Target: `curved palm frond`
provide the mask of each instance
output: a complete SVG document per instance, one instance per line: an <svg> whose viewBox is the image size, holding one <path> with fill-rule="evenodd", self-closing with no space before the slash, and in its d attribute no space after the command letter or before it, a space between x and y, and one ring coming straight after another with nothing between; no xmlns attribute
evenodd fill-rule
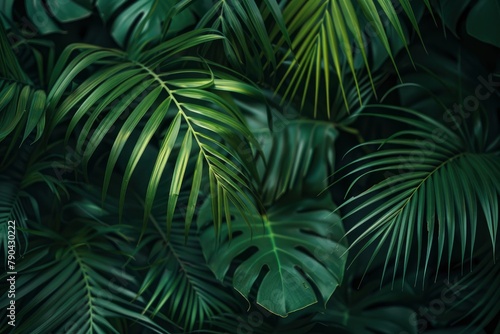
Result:
<svg viewBox="0 0 500 334"><path fill-rule="evenodd" d="M253 165L238 156L238 149L246 145L258 146L241 115L220 93L239 93L259 96L259 91L252 86L236 80L232 76L205 67L206 63L198 57L177 56L193 47L210 41L219 40L221 36L209 30L196 30L165 42L147 51L134 50L132 56L122 51L80 44L71 46L62 54L52 77L48 109L51 114L50 127L54 127L70 115L67 137L74 131L77 124L83 123L77 142L77 151L82 153L82 160L84 171L93 154L105 137L117 133L111 148L104 176L103 197L107 192L113 171L126 143L131 141L133 131L139 133L125 169L121 187L120 204L120 214L122 213L125 196L130 179L147 146L157 131L164 126L168 128L159 145L159 151L149 179L146 195L144 221L148 219L161 177L171 156L173 146L178 140L182 142L173 173L168 204L167 227L171 227L172 215L184 177L188 158L197 153L198 160L186 218L186 225L190 224L200 189L201 178L207 169L210 182L210 190L214 199L213 211L216 216L215 222L219 227L223 218L219 215L228 202L233 202L236 206L249 211L253 210L244 199L249 199L247 193L252 193L252 177L255 173ZM66 96L66 91L79 73L98 64L102 66ZM184 134L180 130L182 123L188 128ZM78 51L75 59L69 60L74 51ZM145 122L141 130L139 122ZM133 102L138 105L130 107Z"/></svg>
<svg viewBox="0 0 500 334"><path fill-rule="evenodd" d="M363 210L369 210L347 234L365 225L367 227L350 246L362 243L361 252L371 245L376 244L369 266L384 245L388 246L382 277L386 272L387 264L393 257L396 269L402 260L402 273L404 278L412 255L417 255L416 266L417 274L424 256L424 278L428 267L431 254L436 254L438 268L446 251L449 269L453 252L460 252L462 264L465 260L467 248L472 258L477 231L483 228L487 229L495 253L499 218L498 201L500 194L500 155L499 142L488 142L488 128L486 120L479 118L480 112L474 113L475 128L470 141L464 129L454 132L445 125L423 114L402 107L384 106L389 110L403 112L403 116L388 114L375 114L375 116L398 121L410 125L412 129L398 132L386 140L375 140L361 145L378 145L379 149L351 162L347 166L358 165L345 175L361 174L353 183L362 177L374 173L383 174L384 179L359 195L350 198L338 208L355 205L344 217L348 217ZM422 256L425 243L427 243L426 255ZM413 244L415 239L417 243L417 250ZM454 243L458 238L459 246ZM394 269L393 278L397 275Z"/></svg>
<svg viewBox="0 0 500 334"><path fill-rule="evenodd" d="M370 24L362 27L360 23L361 14L356 10L354 1L348 0L336 1L332 0L312 1L292 0L286 2L283 15L292 43L289 49L285 48L285 53L278 65L285 66L285 74L281 77L277 90L283 90L283 100L288 99L298 94L301 98L302 107L307 99L314 101L314 111L318 110L320 103L319 97L323 96L322 104L329 112L332 102L329 95L332 85L331 76L336 74L345 104L347 101L343 76L346 65L353 76L360 101L361 95L355 67L355 50L360 52L374 91L373 80L365 47L366 29L372 30L380 40L395 67L386 26L392 26L403 43L408 44L397 12L404 11L409 18L414 29L419 34L416 18L409 0L400 0L395 4L389 0L378 0L378 5L372 0L356 2ZM271 38L276 41L277 48L282 48L285 44L286 40L278 35L278 30L274 29L271 34ZM425 1L426 5L430 10L429 2ZM389 25L381 21L386 20Z"/></svg>

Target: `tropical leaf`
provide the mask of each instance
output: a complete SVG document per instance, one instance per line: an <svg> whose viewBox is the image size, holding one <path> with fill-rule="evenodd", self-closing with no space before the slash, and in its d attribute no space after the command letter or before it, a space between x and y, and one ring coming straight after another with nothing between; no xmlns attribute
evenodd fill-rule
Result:
<svg viewBox="0 0 500 334"><path fill-rule="evenodd" d="M200 238L204 254L208 264L219 280L223 280L235 259L246 252L250 252L237 267L233 276L233 287L248 300L253 284L258 284L256 303L272 313L284 317L290 313L319 302L315 292L316 287L325 304L342 280L345 260L342 256L346 249L345 243L341 242L343 231L340 219L337 215L330 215L330 210L335 207L331 201L325 200L322 204L312 200L303 200L297 203L282 203L271 208L263 215L247 215L242 218L242 212L230 206L226 214L231 217L231 229L233 236L229 238L227 224L221 230L222 239L220 245L212 240L218 240L214 229L207 226L213 221L210 213L211 202L210 198L200 210L198 223L202 231ZM258 278L261 274L263 277L261 282ZM245 220L250 221L250 228Z"/></svg>
<svg viewBox="0 0 500 334"><path fill-rule="evenodd" d="M48 108L52 116L50 124L52 129L70 114L67 138L74 131L77 124L84 123L79 135L76 150L82 154L82 166L85 171L89 161L98 146L113 133L117 133L111 148L104 176L103 197L107 192L113 171L126 143L130 141L134 145L123 175L120 198L120 212L122 212L129 181L153 136L166 127L148 183L146 195L144 221L148 219L159 183L176 142L182 140L182 148L177 158L170 188L169 211L173 213L184 177L188 158L197 153L196 175L200 178L203 173L208 173L211 193L223 193L213 203L214 215L239 196L249 199L245 191L252 192L252 165L238 157L237 149L246 145L258 146L238 110L218 94L223 92L248 94L259 97L259 92L252 86L236 80L220 71L205 68L201 59L194 57L175 57L179 53L206 42L220 39L220 35L204 30L196 30L163 43L147 51L134 50L133 56L117 50L84 45L72 45L62 55L52 77ZM105 64L67 95L66 91L77 75L92 65ZM200 188L200 182L194 182L186 222L189 227ZM235 203L239 207L250 211L249 201ZM170 228L173 216L168 215L166 226ZM131 141L133 131L139 134L135 143ZM183 123L188 128L185 133L178 131ZM68 60L75 50L78 54L74 60ZM219 216L214 222L219 226L223 218ZM129 106L134 102L138 102L133 109ZM192 67L183 67L186 62ZM103 117L98 124L98 117Z"/></svg>
<svg viewBox="0 0 500 334"><path fill-rule="evenodd" d="M222 41L223 47L218 53L218 59L227 58L231 65L260 80L264 80L264 66L267 62L276 66L277 62L275 52L266 23L266 18L270 17L285 41L290 45L290 41L280 7L276 0L266 0L258 2L254 0L241 1L237 0L213 0L207 11L198 23L197 27L209 27L221 31L226 38Z"/></svg>
<svg viewBox="0 0 500 334"><path fill-rule="evenodd" d="M267 161L265 167L261 164L259 169L261 177L260 186L261 197L264 204L271 205L281 199L289 201L305 198L315 198L328 183L328 177L332 172L335 165L334 146L338 133L331 123L301 119L287 121L279 128L275 128L271 136L265 128L254 132L261 141L261 146Z"/></svg>
<svg viewBox="0 0 500 334"><path fill-rule="evenodd" d="M188 10L183 10L192 0L175 1L173 0L144 0L129 2L131 1L122 0L110 2L105 0L96 0L96 7L103 21L110 25L110 30L111 34L117 43L123 47L134 45L140 45L141 43L161 40L163 34L174 26L179 30L196 23L195 15Z"/></svg>
<svg viewBox="0 0 500 334"><path fill-rule="evenodd" d="M220 245L213 242L217 231L208 227L213 218L207 211L213 198L208 199L199 212L198 226L202 229L200 240L207 263L220 281L225 278L235 258L244 257L232 276L234 288L248 300L253 286L257 284L258 288L256 302L271 312L282 317L317 302L315 287L319 290L320 297L325 303L342 280L345 260L341 255L346 249L345 241L341 241L343 230L340 218L337 214L329 215L327 211L336 207L328 195L317 197L322 186L326 184L327 175L333 166L333 145L337 131L327 123L315 121L304 121L296 120L288 123L274 132L273 136L262 136L263 156L267 163L260 171L260 197L267 210L261 214L250 214L231 206L225 213L228 223L221 232L222 239Z"/></svg>
<svg viewBox="0 0 500 334"><path fill-rule="evenodd" d="M0 232L3 237L0 242L0 246L3 262L3 268L7 266L8 245L14 245L9 240L16 242L17 241L18 248L20 249L21 242L20 241L22 237L26 240L26 235L22 232L26 227L27 218L26 209L26 204L23 197L28 195L19 189L19 185L14 182L10 179L2 175L0 178L0 189L3 189L0 193ZM8 237L13 231L15 233L15 241ZM27 243L23 242L25 247L27 247Z"/></svg>
<svg viewBox="0 0 500 334"><path fill-rule="evenodd" d="M284 54L279 63L287 68L285 74L279 78L280 82L277 87L278 91L284 90L283 99L287 99L296 95L302 96L301 103L303 107L306 98L314 102L314 111L318 109L321 104L326 110L330 110L331 103L329 93L332 87L331 76L337 76L344 101L348 101L342 79L346 67L354 75L355 86L358 90L358 97L361 99L355 65L353 42L362 57L368 76L373 83L364 41L367 28L379 38L394 64L386 29L382 20L386 20L392 25L405 46L407 42L398 13L404 11L417 33L419 33L415 15L409 1L403 0L394 3L388 0L378 0L378 8L373 0L363 1L358 1L358 6L371 24L363 28L360 24L360 16L352 0L335 1L327 0L311 2L305 2L301 0L293 0L287 2L283 12L283 16L292 41L291 48L284 48ZM282 48L286 45L284 38L278 35L278 30L274 29L270 37L275 40L278 48ZM320 92L324 92L324 101L319 101ZM312 93L307 92L311 85ZM429 2L425 1L428 8Z"/></svg>
<svg viewBox="0 0 500 334"><path fill-rule="evenodd" d="M57 0L49 0L43 3L35 0L25 0L24 3L26 13L37 33L43 34L60 33L64 32L61 28L58 22L63 23L70 22L88 17L92 14L92 0L67 0L63 1ZM5 27L9 27L11 22L14 22L13 7L14 0L6 0L0 6L0 18Z"/></svg>
<svg viewBox="0 0 500 334"><path fill-rule="evenodd" d="M432 253L436 255L438 268L446 255L449 269L453 252L460 252L462 265L468 249L472 258L477 231L483 229L488 231L494 254L496 246L498 223L498 197L500 193L500 165L498 139L492 142L488 122L484 117L485 113L479 111L472 116L476 128L472 133L455 123L458 130L454 131L447 126L423 114L400 107L384 106L388 110L394 110L404 115L377 114L378 117L395 120L410 125L412 129L397 132L388 139L376 140L361 145L378 145L379 149L351 162L347 166L359 165L351 169L346 175L359 175L355 182L360 178L373 173L383 174L383 180L362 193L349 199L339 207L354 206L344 217L348 217L362 210L370 210L347 234L362 227L367 226L351 245L362 245L361 252L371 245L376 245L369 264L387 242L388 247L382 277L386 274L387 264L394 259L393 280L397 269L402 267L401 273L405 276L410 259L416 257L417 276L423 260L423 273L425 278ZM460 246L454 244L457 239ZM425 244L427 248L423 257ZM414 240L418 243L412 246Z"/></svg>
<svg viewBox="0 0 500 334"><path fill-rule="evenodd" d="M396 333L418 334L416 311L413 310L413 305L418 298L412 286L403 283L403 289L393 290L391 284L386 284L381 288L376 281L371 281L360 289L356 289L347 284L336 291L327 306L327 310L320 310L312 320L329 328L336 328L336 332L344 334L350 333L355 334L383 333L387 334ZM322 333L320 331L312 332L315 333Z"/></svg>
<svg viewBox="0 0 500 334"><path fill-rule="evenodd" d="M19 145L19 139L25 140L32 132L36 128L37 132L36 141L41 137L45 126L45 114L46 94L44 90L35 88L31 80L21 67L13 52L3 28L4 27L0 27L0 46L2 62L0 66L0 142L4 140L11 134L11 151L16 143Z"/></svg>
<svg viewBox="0 0 500 334"><path fill-rule="evenodd" d="M278 318L263 310L257 309L253 311L242 315L233 313L215 317L210 320L211 330L205 330L203 333L217 334L222 333L231 333L236 331L242 333L250 332L257 334L303 334L310 333L315 324L311 322L311 316L294 317L293 314L286 318Z"/></svg>
<svg viewBox="0 0 500 334"><path fill-rule="evenodd" d="M32 244L29 251L16 264L17 271L23 273L16 278L16 303L24 306L18 309L16 327L7 328L7 324L3 324L2 332L18 332L41 333L63 333L70 332L87 333L91 332L104 333L120 333L110 324L110 319L117 317L132 319L156 333L168 333L146 316L140 313L144 301L140 299L135 303L130 302L135 298L137 283L132 276L124 271L122 267L124 260L114 245L118 236L107 230L89 228L88 224L82 221L74 221L75 225L70 227L74 234L68 236L59 234L49 229L40 227L36 230L30 230L31 235L39 237ZM5 298L0 302L4 311L9 300ZM2 282L6 281L6 274L2 274ZM74 233L76 225L82 227Z"/></svg>
<svg viewBox="0 0 500 334"><path fill-rule="evenodd" d="M230 313L237 308L236 298L227 292L227 287L222 286L217 280L206 264L201 249L200 241L194 226L187 230L183 225L185 211L178 209L174 215L174 224L168 239L155 218L155 216L165 216L165 208L164 203L168 201L168 192L157 200L150 218L154 224L147 229L136 250L147 257L147 265L143 280L138 294L149 298L144 311L151 311L152 315L163 314L183 328L185 332L191 333L202 326L204 322L219 314ZM189 199L189 188L185 187L178 200L187 206ZM141 263L133 265L137 266Z"/></svg>
<svg viewBox="0 0 500 334"><path fill-rule="evenodd" d="M53 174L53 164L49 161L57 156L50 152L54 145L49 145L46 152L38 145L31 146L24 145L11 155L4 155L5 159L0 166L0 231L4 237L0 242L1 258L5 260L3 266L7 266L7 245L13 245L8 240L9 231L8 222L13 221L17 243L16 251L16 258L22 255L29 247L28 238L29 233L26 233L28 221L40 222L44 211L43 207L47 200L53 205L60 203L61 196L67 193L65 186Z"/></svg>
<svg viewBox="0 0 500 334"><path fill-rule="evenodd" d="M500 38L496 32L490 28L500 19L500 4L496 1L481 0L477 1L465 0L454 1L446 0L441 0L434 5L437 14L441 17L443 24L453 33L457 35L461 33L459 24L460 20L464 20L467 33L480 41L491 44L500 48Z"/></svg>
<svg viewBox="0 0 500 334"><path fill-rule="evenodd" d="M448 282L446 289L453 292L453 303L447 308L442 316L449 324L464 323L468 324L456 333L482 333L482 328L486 328L490 324L494 333L498 333L500 326L497 320L500 313L500 306L494 301L500 298L499 293L500 284L498 280L500 273L499 259L498 252L494 262L491 261L488 247L483 247L474 255L480 261L474 266L474 270L464 275L456 275L454 282ZM442 298L442 290L435 289L434 298Z"/></svg>

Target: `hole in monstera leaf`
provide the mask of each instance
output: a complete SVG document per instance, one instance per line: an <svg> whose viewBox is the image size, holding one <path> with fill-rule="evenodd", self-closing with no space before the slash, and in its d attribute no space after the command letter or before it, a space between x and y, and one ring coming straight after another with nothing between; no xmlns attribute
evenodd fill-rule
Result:
<svg viewBox="0 0 500 334"><path fill-rule="evenodd" d="M241 253L232 260L231 265L226 276L231 277L233 277L235 271L242 263L246 261L252 256L258 252L258 248L256 246L252 246L247 249ZM235 235L233 232L233 240ZM241 233L240 231L237 232Z"/></svg>
<svg viewBox="0 0 500 334"><path fill-rule="evenodd" d="M301 288L309 289L310 288L313 290L315 295L317 296L318 300L320 300L321 293L317 286L313 281L307 274L300 266L294 266L294 268L297 272L297 274L302 276L303 280Z"/></svg>
<svg viewBox="0 0 500 334"><path fill-rule="evenodd" d="M269 272L270 270L268 266L263 266L257 278L252 286L252 288L249 295L249 299L255 307L257 304L253 302L257 299L257 293L261 285L264 278Z"/></svg>

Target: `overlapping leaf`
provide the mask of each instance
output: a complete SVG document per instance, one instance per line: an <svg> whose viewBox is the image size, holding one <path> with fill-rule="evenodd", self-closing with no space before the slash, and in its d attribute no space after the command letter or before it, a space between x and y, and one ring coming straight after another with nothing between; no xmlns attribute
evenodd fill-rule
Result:
<svg viewBox="0 0 500 334"><path fill-rule="evenodd" d="M221 281L227 276L235 260L243 256L232 275L233 287L249 300L253 285L257 286L256 302L274 314L285 317L290 313L304 308L321 300L325 303L342 280L346 258L342 256L346 249L340 217L336 214L329 215L328 211L334 209L335 205L329 196L316 197L326 181L329 169L333 167L333 144L337 133L329 124L320 122L293 121L270 137L264 138L263 149L267 162L266 168L261 169L261 197L267 209L262 213L247 213L231 206L225 213L229 223L222 228L220 245L213 241L217 239L216 229L210 227L213 217L209 211L213 197L206 202L199 213L198 226L202 229L201 240L204 254L211 269ZM316 288L321 298L316 297ZM229 237L229 227L233 235Z"/></svg>
<svg viewBox="0 0 500 334"><path fill-rule="evenodd" d="M22 260L18 261L16 268L22 275L17 276L16 303L24 306L18 308L17 319L30 319L21 323L16 323L15 331L34 333L70 332L89 333L119 333L110 320L116 317L128 318L137 321L155 333L168 333L141 312L143 300L131 303L135 296L137 284L133 277L122 269L123 260L112 243L112 232L104 236L99 232L83 228L72 237L68 238L46 228L31 232L39 237ZM9 301L6 297L2 302L2 310L5 310ZM3 327L2 332L6 332L12 328ZM86 225L80 220L79 227ZM2 281L7 279L3 274Z"/></svg>
<svg viewBox="0 0 500 334"><path fill-rule="evenodd" d="M444 289L451 292L446 295L454 294L448 299L453 301L451 305L447 308L442 316L452 325L462 322L468 323L460 330L457 329L456 333L482 333L481 328L488 328L489 323L495 333L500 330L500 325L497 320L500 313L500 305L496 302L500 297L500 283L498 279L500 272L499 258L497 250L496 258L492 261L488 247L482 246L474 256L480 260L474 266L472 271L464 275L456 275L454 279L447 283L447 286L436 291L432 296L442 299Z"/></svg>
<svg viewBox="0 0 500 334"><path fill-rule="evenodd" d="M471 36L483 42L491 44L500 47L500 36L491 28L500 18L500 5L497 1L479 0L481 1L461 0L453 2L447 0L443 0L433 4L436 8L436 13L441 17L443 24L455 34L460 34L462 31L458 23L463 20L466 32Z"/></svg>

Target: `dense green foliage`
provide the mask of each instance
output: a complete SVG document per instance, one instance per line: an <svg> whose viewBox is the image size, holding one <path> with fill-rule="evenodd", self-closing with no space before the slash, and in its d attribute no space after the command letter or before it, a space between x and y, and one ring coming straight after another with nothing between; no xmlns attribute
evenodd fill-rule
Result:
<svg viewBox="0 0 500 334"><path fill-rule="evenodd" d="M120 0L4 1L0 6L0 247L2 255L0 333L389 333L500 333L500 280L498 236L500 185L500 3L495 0ZM7 324L8 252L14 248L7 240L9 219L16 221L16 327Z"/></svg>

